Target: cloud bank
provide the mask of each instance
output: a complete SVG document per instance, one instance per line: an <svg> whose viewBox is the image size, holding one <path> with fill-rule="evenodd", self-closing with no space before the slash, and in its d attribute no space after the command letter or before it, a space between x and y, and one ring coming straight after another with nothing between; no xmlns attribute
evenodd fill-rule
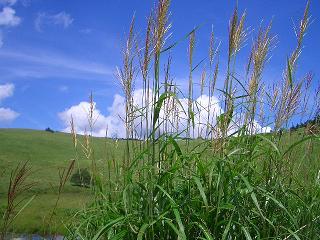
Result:
<svg viewBox="0 0 320 240"><path fill-rule="evenodd" d="M15 85L7 83L9 84L0 85L0 102L6 98L11 97L13 95L14 91L14 86Z"/></svg>
<svg viewBox="0 0 320 240"><path fill-rule="evenodd" d="M6 123L10 123L16 119L20 114L9 108L1 107L1 102L5 99L10 97L13 96L14 90L14 85L12 84L2 84L4 85L0 85L0 124L3 123L8 124Z"/></svg>
<svg viewBox="0 0 320 240"><path fill-rule="evenodd" d="M21 21L20 17L16 16L16 12L13 8L9 7L4 7L0 13L0 26L12 27L15 26L19 25Z"/></svg>
<svg viewBox="0 0 320 240"><path fill-rule="evenodd" d="M20 114L16 112L9 108L4 108L0 107L0 123L9 123L15 120L19 115Z"/></svg>
<svg viewBox="0 0 320 240"><path fill-rule="evenodd" d="M20 24L21 22L21 18L17 16L16 15L16 11L11 7L18 1L16 0L0 0L0 7L2 6L4 7L2 9L0 8L0 48L3 46L4 42L4 38L3 33L1 28L14 27Z"/></svg>
<svg viewBox="0 0 320 240"><path fill-rule="evenodd" d="M111 105L108 109L107 115L102 114L95 102L93 105L93 112L94 126L92 130L92 135L102 137L106 136L117 138L126 138L126 130L124 122L125 116L125 98L118 94L116 94ZM205 137L211 134L208 125L212 127L216 125L217 117L224 112L220 106L218 98L202 95L193 101L194 117L194 127L191 127L192 137ZM179 103L171 98L166 106L171 106L167 108L161 108L159 119L161 123L167 118L169 128L165 130L165 123L160 126L160 132L180 132L185 130L188 124L187 115L188 103L188 99L184 98L179 99ZM82 134L89 131L88 115L90 110L90 102L82 102L64 110L58 114L61 121L64 126L63 131L70 132L70 122L72 116L74 123L77 133ZM138 138L145 138L147 134L147 127L145 123L146 109L142 109L143 93L143 89L138 89L133 92L133 107L140 110L135 113L133 124L133 128L138 130L134 136ZM258 122L254 122L254 133L269 132L270 128L261 127ZM234 120L230 127L229 134L238 130L241 125L239 120ZM152 92L150 89L150 95L149 99L152 99ZM149 112L154 110L148 109ZM178 117L179 121L175 121ZM148 122L151 123L151 118ZM170 123L175 122L175 124Z"/></svg>

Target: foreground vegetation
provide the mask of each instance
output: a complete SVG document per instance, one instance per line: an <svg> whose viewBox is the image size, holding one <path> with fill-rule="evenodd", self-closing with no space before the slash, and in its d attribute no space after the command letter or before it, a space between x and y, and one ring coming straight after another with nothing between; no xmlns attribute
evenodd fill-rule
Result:
<svg viewBox="0 0 320 240"><path fill-rule="evenodd" d="M123 66L118 69L118 76L126 99L125 116L126 139L136 138L143 141L126 141L125 155L121 162L107 162L107 170L104 176L97 168L94 154L90 154L95 198L93 203L75 216L76 222L69 227L71 239L276 239L320 239L319 164L315 149L319 148L319 137L317 127L313 126L302 134L283 134L283 130L297 114L319 116L319 91L312 95L312 77L309 73L301 80L297 79L298 61L302 51L304 37L310 22L308 3L296 30L297 46L284 62L286 67L279 77L281 81L269 87L263 80L263 70L268 61L275 39L272 33L272 23L258 29L250 53L245 75L236 74L236 57L243 46L248 34L245 22L247 13L239 15L237 7L229 21L229 40L226 73L222 90L216 88L221 63L219 59L220 45L211 33L208 56L198 63L193 60L198 27L188 34L189 44L188 48L189 78L187 96L180 92L171 75L172 60L169 54L177 43L167 44L170 33L169 10L170 0L159 0L147 21L145 40L141 42L136 34L133 19L123 51ZM195 98L193 74L199 66L203 67L199 84L202 98ZM142 79L143 93L141 99L136 100L134 96L134 79ZM73 124L71 124L74 146L77 151L84 148L76 144L77 136ZM94 119L90 110L88 116L90 129L94 127ZM269 134L258 134L267 129L262 127L272 126L273 132ZM160 70L162 60L165 64L164 74ZM218 114L214 107L218 105L223 107ZM89 141L86 151L93 152ZM313 106L307 100L311 98L316 100ZM220 100L216 101L214 94L220 95ZM193 138L202 138L197 143Z"/></svg>
<svg viewBox="0 0 320 240"><path fill-rule="evenodd" d="M126 101L124 121L126 132L125 141L106 140L104 147L92 135L95 121L93 100L91 95L91 106L88 110L88 133L80 137L76 134L75 119L71 119L71 131L73 152L69 166L60 171L59 183L56 187L59 201L63 192L69 188L67 182L70 178L72 170L80 172L83 164L88 164L91 176L90 182L92 198L83 209L75 213L66 225L68 238L75 239L320 239L320 164L318 158L320 139L317 121L308 130L300 129L291 133L283 131L298 113L317 117L320 111L319 92L312 92L312 77L309 73L301 80L297 78L298 61L302 51L304 37L310 22L308 3L296 30L297 46L284 62L285 68L278 78L283 80L270 87L263 80L263 70L268 61L274 42L271 23L257 31L249 56L249 61L244 76L236 74L237 56L249 34L245 25L246 14L240 15L236 8L230 20L229 31L228 55L226 65L227 70L222 90L216 88L221 64L219 60L220 45L211 32L208 56L198 64L193 59L195 49L197 27L188 34L189 44L188 48L189 74L188 92L186 96L180 92L171 75L172 60L169 53L177 43L167 44L170 35L169 0L160 0L148 19L145 40L141 42L136 34L133 19L123 51L123 66L118 69L118 75ZM201 74L200 87L202 98L195 99L193 74L201 65L204 69ZM134 99L134 80L138 75L143 87L141 99ZM4 215L9 217L12 211L6 206ZM262 133L270 126L274 129L272 133ZM166 62L164 73L160 71L162 62ZM57 212L57 203L53 208L53 214ZM220 113L215 110L216 106L221 106ZM221 96L218 103L214 94ZM316 100L309 104L308 99Z"/></svg>
<svg viewBox="0 0 320 240"><path fill-rule="evenodd" d="M3 172L1 176L1 204L1 209L2 215L5 208L5 199L10 173L22 160L26 159L32 167L32 172L28 181L36 183L32 189L26 193L22 197L28 199L35 195L35 197L28 207L16 218L10 231L18 233L36 233L40 234L55 233L65 234L67 230L65 228L69 223L70 218L76 213L87 205L91 203L93 199L92 190L85 188L81 188L68 183L63 190L56 215L54 219L54 229L47 228L46 219L50 216L57 197L58 182L58 170L68 165L69 160L73 158L74 153L70 134L56 133L52 134L47 132L41 131L14 129L0 129L1 151L1 168ZM320 150L320 142L315 140L308 140L296 148L293 155L295 161L293 167L295 173L294 176L295 181L304 184L305 180L312 181L313 179L308 180L308 176L316 176L316 170L320 168L320 163L316 160ZM109 156L115 154L115 156L123 156L125 142L117 141L118 147L114 148L116 140L96 138L93 138L95 150L101 158L100 163L105 162L104 156L105 142L114 143L107 145ZM292 133L285 132L282 138L283 150L306 136L305 129L299 129ZM89 166L88 162L82 161L81 167ZM193 141L194 147L204 140ZM123 157L118 157L119 162ZM180 146L184 148L184 142ZM74 173L78 172L75 168Z"/></svg>

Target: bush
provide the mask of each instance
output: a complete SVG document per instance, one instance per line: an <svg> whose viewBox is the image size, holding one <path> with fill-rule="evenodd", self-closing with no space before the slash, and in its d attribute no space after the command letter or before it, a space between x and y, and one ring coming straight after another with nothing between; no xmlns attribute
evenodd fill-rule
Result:
<svg viewBox="0 0 320 240"><path fill-rule="evenodd" d="M90 185L91 180L91 176L88 170L86 169L79 169L78 171L73 174L70 180L71 184L74 186L84 187L89 188L91 184Z"/></svg>
<svg viewBox="0 0 320 240"><path fill-rule="evenodd" d="M48 128L45 129L45 131L52 133L56 132L55 131L48 127Z"/></svg>

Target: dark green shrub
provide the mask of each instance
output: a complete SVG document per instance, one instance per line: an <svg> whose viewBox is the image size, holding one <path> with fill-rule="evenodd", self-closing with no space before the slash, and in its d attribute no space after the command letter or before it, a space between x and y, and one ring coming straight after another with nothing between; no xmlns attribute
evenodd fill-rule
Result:
<svg viewBox="0 0 320 240"><path fill-rule="evenodd" d="M84 187L89 188L91 184L90 185L91 179L91 175L87 169L82 169L84 168L77 170L72 176L70 180L71 184L74 186Z"/></svg>
<svg viewBox="0 0 320 240"><path fill-rule="evenodd" d="M48 127L48 128L45 129L46 132L54 133L55 131Z"/></svg>

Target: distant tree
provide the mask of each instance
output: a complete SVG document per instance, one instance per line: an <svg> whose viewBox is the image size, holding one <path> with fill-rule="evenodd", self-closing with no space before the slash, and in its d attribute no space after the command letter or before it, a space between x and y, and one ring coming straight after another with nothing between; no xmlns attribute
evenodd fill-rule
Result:
<svg viewBox="0 0 320 240"><path fill-rule="evenodd" d="M320 127L320 115L316 115L313 119L309 119L304 122L296 124L296 125L291 127L290 130L294 130L293 131L297 130L301 128L306 128L308 129L304 131L306 132L310 132L311 131L316 132L320 131L318 130Z"/></svg>
<svg viewBox="0 0 320 240"><path fill-rule="evenodd" d="M48 128L45 129L45 131L52 133L56 132L55 131L48 127Z"/></svg>
<svg viewBox="0 0 320 240"><path fill-rule="evenodd" d="M88 170L83 168L81 168L72 175L70 181L73 186L76 186L89 188L91 184L91 176Z"/></svg>

